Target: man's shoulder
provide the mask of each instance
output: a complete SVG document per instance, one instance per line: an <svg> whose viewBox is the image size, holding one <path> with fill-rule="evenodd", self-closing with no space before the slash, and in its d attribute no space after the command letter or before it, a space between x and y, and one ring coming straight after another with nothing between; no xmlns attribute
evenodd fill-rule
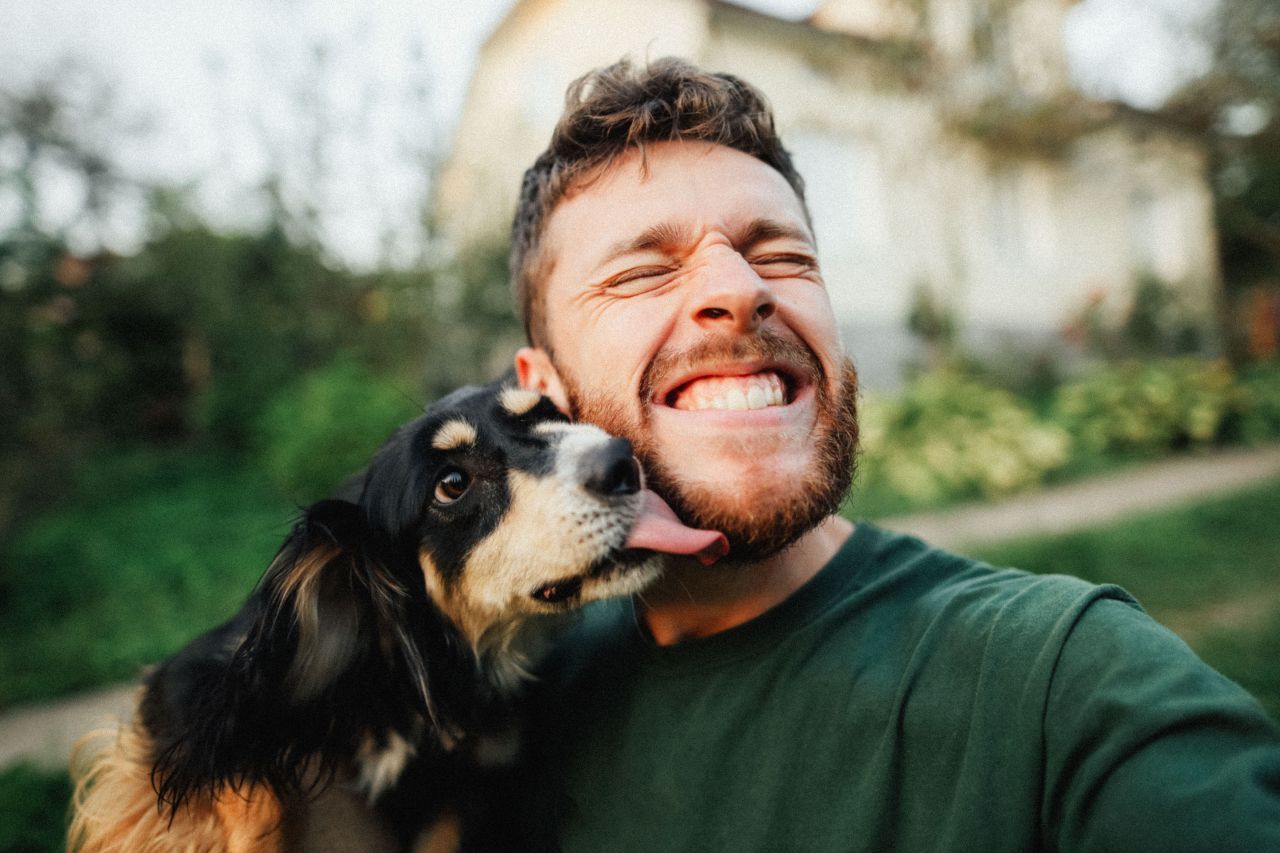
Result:
<svg viewBox="0 0 1280 853"><path fill-rule="evenodd" d="M851 601L875 604L930 623L939 620L955 626L1039 634L1069 629L1071 621L1096 603L1105 599L1140 612L1137 602L1121 587L1097 584L1062 574L1036 574L1020 568L996 567L982 561L933 546L916 537L886 530L862 521L854 534L862 539L838 555L847 562L841 569L856 574L849 597Z"/></svg>
<svg viewBox="0 0 1280 853"><path fill-rule="evenodd" d="M983 660L1019 667L1053 654L1066 640L1081 617L1102 602L1146 617L1125 590L1064 575L1042 575L1012 568L995 567L975 559L934 547L920 539L861 522L848 540L817 576L775 609L735 632L746 648L754 633L768 633L769 643L751 643L752 652L775 658L791 655L854 664L872 656L892 672L922 659L946 666ZM632 603L625 599L594 603L576 614L544 671L571 680L586 668L609 672L611 678L651 658ZM1127 620L1110 620L1123 631Z"/></svg>

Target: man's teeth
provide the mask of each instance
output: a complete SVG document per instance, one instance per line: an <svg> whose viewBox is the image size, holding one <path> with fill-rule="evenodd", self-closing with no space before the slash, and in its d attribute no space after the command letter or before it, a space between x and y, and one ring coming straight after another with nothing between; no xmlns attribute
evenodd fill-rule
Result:
<svg viewBox="0 0 1280 853"><path fill-rule="evenodd" d="M674 402L674 408L689 411L712 409L743 411L761 409L785 404L785 386L777 374L770 372L748 376L710 377L696 380L683 388Z"/></svg>

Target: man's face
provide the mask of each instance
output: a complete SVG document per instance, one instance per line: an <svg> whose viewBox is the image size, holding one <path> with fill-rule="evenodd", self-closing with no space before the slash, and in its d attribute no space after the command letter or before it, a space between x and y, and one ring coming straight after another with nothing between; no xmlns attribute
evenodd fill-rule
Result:
<svg viewBox="0 0 1280 853"><path fill-rule="evenodd" d="M631 153L560 202L547 221L543 248L550 260L542 286L550 360L533 359L551 378L542 386L574 415L631 439L654 487L690 525L724 531L737 559L758 559L776 552L836 509L851 479L856 433L856 378L843 352L801 202L782 176L760 160L730 148L695 142L661 142ZM522 379L532 385L538 379L522 366Z"/></svg>

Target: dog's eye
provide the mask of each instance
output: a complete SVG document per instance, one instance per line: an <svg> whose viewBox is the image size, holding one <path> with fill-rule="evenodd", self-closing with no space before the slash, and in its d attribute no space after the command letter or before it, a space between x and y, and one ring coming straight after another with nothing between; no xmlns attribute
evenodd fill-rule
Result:
<svg viewBox="0 0 1280 853"><path fill-rule="evenodd" d="M437 480L434 496L436 501L442 503L450 503L460 498L466 491L470 484L470 477L463 471L457 468L448 468Z"/></svg>

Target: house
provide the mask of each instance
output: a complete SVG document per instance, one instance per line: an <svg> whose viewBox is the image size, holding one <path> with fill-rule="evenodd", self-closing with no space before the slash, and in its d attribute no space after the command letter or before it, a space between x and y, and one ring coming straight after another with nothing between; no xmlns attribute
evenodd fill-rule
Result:
<svg viewBox="0 0 1280 853"><path fill-rule="evenodd" d="M436 211L446 236L459 248L505 240L521 173L549 139L567 83L587 70L630 54L636 60L673 54L749 79L770 97L783 137L806 181L824 272L849 350L869 386L894 385L920 345L906 329L912 310L928 305L959 327L967 349L1016 364L1064 348L1063 331L1089 309L1115 320L1127 311L1140 276L1163 281L1210 341L1214 331L1219 278L1206 150L1193 138L1154 116L1115 104L1090 101L1071 88L1061 30L1071 0L830 0L804 21L779 19L720 0L518 0L483 45L450 158L438 181Z"/></svg>

